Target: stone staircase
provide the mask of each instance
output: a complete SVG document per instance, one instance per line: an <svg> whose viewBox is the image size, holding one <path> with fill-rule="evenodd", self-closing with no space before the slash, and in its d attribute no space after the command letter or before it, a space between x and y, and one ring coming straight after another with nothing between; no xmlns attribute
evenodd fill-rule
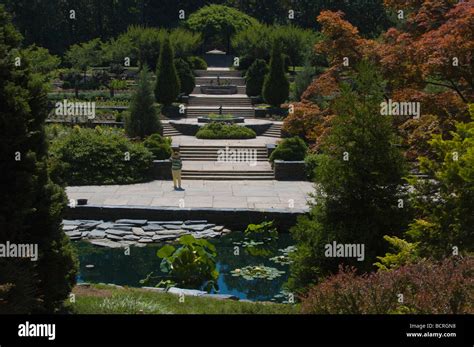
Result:
<svg viewBox="0 0 474 347"><path fill-rule="evenodd" d="M267 151L266 147L262 146L230 146L228 147L213 145L200 146L190 145L180 145L180 152L183 160L182 179L209 180L274 180L274 173L268 160ZM231 157L231 150L242 153L247 153L240 156L243 161L233 161L233 157ZM222 159L222 154L227 148L228 154L227 161ZM245 152L250 150L253 152Z"/></svg>
<svg viewBox="0 0 474 347"><path fill-rule="evenodd" d="M225 96L219 95L190 95L188 101L188 106L215 106L219 107L220 105L230 107L253 107L250 98L245 95L234 94Z"/></svg>
<svg viewBox="0 0 474 347"><path fill-rule="evenodd" d="M212 113L217 114L219 113L219 106L188 106L186 110L186 118L194 118L202 116L207 116ZM245 107L227 107L223 106L222 110L222 114L231 114L234 116L241 117L254 118L255 113L253 108Z"/></svg>
<svg viewBox="0 0 474 347"><path fill-rule="evenodd" d="M236 170L230 171L224 170L220 171L216 170L210 170L206 171L198 170L190 170L182 169L182 179L197 180L274 180L274 173L271 169L264 171L252 171L242 170L238 171Z"/></svg>
<svg viewBox="0 0 474 347"><path fill-rule="evenodd" d="M226 146L218 146L216 145L212 146L208 145L204 146L188 145L180 145L180 151L181 157L183 161L187 160L198 161L217 161L219 157L220 150L226 150ZM267 148L262 146L229 146L228 149L231 150L251 150L251 153L255 153L257 161L261 161L265 162L268 161Z"/></svg>
<svg viewBox="0 0 474 347"><path fill-rule="evenodd" d="M195 70L196 80L196 86L193 91L189 96L186 114L187 117L192 118L209 115L211 113L219 113L219 107L222 106L222 113L242 117L255 117L255 112L251 100L246 94L245 80L242 76L241 71L218 69L210 69L206 70ZM201 94L201 86L217 86L219 85L223 86L230 85L237 85L237 94L219 95Z"/></svg>
<svg viewBox="0 0 474 347"><path fill-rule="evenodd" d="M163 128L163 134L161 134L165 137L167 137L178 136L182 134L171 125L171 124L163 122L162 124Z"/></svg>
<svg viewBox="0 0 474 347"><path fill-rule="evenodd" d="M261 136L263 136L279 138L281 137L282 124L273 123L269 129L264 132Z"/></svg>

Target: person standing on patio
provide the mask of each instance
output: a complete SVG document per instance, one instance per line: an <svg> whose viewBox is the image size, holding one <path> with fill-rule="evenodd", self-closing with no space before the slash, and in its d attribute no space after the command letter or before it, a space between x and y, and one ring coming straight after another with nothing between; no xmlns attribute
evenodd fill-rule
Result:
<svg viewBox="0 0 474 347"><path fill-rule="evenodd" d="M181 176L182 162L179 150L173 150L173 152L171 158L171 163L172 175L174 187L175 190L182 190L181 183Z"/></svg>

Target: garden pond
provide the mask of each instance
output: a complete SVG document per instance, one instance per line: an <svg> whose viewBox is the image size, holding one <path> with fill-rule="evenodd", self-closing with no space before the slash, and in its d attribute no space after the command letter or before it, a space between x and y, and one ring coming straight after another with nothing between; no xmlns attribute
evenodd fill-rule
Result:
<svg viewBox="0 0 474 347"><path fill-rule="evenodd" d="M283 287L288 278L289 267L288 252L292 251L294 242L288 233L279 234L277 239L264 245L264 249L253 243L240 232L232 232L220 238L209 240L216 248L217 253L216 262L219 273L218 284L220 294L230 294L242 299L257 301L266 301L285 302L288 298ZM124 286L137 287L145 286L139 282L153 272L155 276L166 278L160 270L161 259L155 254L163 244L148 245L144 247L131 247L128 256L123 248L108 248L98 247L84 241L74 242L80 261L80 269L78 277L78 283L111 283Z"/></svg>

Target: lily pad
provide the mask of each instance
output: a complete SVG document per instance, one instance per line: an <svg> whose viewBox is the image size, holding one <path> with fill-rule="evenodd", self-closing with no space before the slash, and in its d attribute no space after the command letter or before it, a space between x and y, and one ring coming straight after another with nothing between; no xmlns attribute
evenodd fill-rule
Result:
<svg viewBox="0 0 474 347"><path fill-rule="evenodd" d="M279 255L278 255L274 257L270 258L270 260L281 265L288 265L292 263L293 262L288 255L292 252L296 251L296 246L289 246L283 249L279 249L279 252L283 254Z"/></svg>
<svg viewBox="0 0 474 347"><path fill-rule="evenodd" d="M280 276L286 272L272 267L268 267L263 265L259 265L257 266L247 266L240 269L236 269L231 272L232 276L236 277L240 276L247 280L261 279L272 280Z"/></svg>

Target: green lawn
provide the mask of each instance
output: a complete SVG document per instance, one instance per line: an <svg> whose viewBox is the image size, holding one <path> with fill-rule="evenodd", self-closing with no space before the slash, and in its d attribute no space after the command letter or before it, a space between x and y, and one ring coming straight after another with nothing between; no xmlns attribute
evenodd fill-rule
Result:
<svg viewBox="0 0 474 347"><path fill-rule="evenodd" d="M99 285L93 285L90 287L79 286L74 288L73 292L75 295L75 303L67 302L67 306L73 313L80 314L201 314L294 314L299 313L299 309L298 305L267 303L258 303L242 302L230 300L220 300L212 298L205 298L186 296L184 302L180 302L179 296L172 294L152 292L138 288L116 288L111 286Z"/></svg>

